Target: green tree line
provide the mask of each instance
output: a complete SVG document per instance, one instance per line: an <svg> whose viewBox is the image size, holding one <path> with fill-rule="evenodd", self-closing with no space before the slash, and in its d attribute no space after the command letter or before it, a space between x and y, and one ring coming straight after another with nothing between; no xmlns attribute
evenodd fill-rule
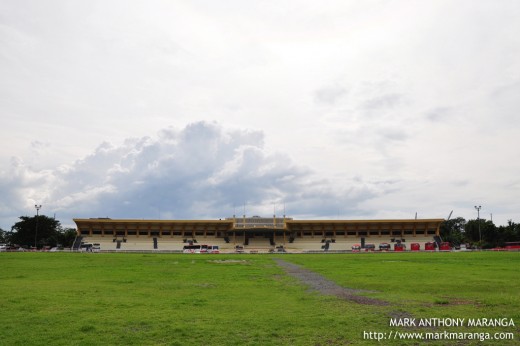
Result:
<svg viewBox="0 0 520 346"><path fill-rule="evenodd" d="M76 236L76 230L73 228L66 228L62 227L59 221L54 218L51 218L44 215L32 216L34 217L24 216L19 216L20 220L12 226L10 231L0 230L0 243L10 244L27 248L34 247L41 248L45 246L56 247L56 246L71 247Z"/></svg>
<svg viewBox="0 0 520 346"><path fill-rule="evenodd" d="M507 225L497 226L490 220L482 219L470 220L466 221L463 217L459 217L445 221L441 225L440 232L442 240L449 242L453 245L468 244L477 247L486 249L499 247L503 247L506 242L520 241L520 224L516 224L511 220L508 221Z"/></svg>

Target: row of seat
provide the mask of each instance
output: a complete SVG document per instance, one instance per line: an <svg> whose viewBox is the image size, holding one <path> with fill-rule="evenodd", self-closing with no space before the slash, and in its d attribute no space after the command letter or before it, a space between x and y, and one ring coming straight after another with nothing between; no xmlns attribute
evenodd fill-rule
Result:
<svg viewBox="0 0 520 346"><path fill-rule="evenodd" d="M331 239L316 238L297 238L290 242L287 238L285 244L282 239L275 239L275 246L283 245L288 252L295 252L318 251L323 250L323 246L328 242L328 250L341 251L347 251L352 249L352 246L361 244L361 239L347 239L343 238ZM154 241L152 237L133 237L127 238L124 242L121 238L115 240L110 238L98 236L84 237L83 242L88 243L99 244L102 250L154 250ZM255 250L262 252L266 252L276 247L271 244L270 238L250 238L247 245L244 245L243 239L235 239L236 244L231 237L228 242L223 238L213 238L205 238L197 239L197 244L214 245L219 246L222 252L234 252L236 245L243 246L244 251ZM157 250L182 251L184 246L188 244L183 240L185 239L165 237L163 238L157 238ZM431 237L416 237L405 240L406 249L410 250L410 243L419 243L422 250L424 250L424 244L433 240ZM382 242L390 244L393 250L393 243L391 238L369 238L365 240L365 244L374 244L377 250Z"/></svg>

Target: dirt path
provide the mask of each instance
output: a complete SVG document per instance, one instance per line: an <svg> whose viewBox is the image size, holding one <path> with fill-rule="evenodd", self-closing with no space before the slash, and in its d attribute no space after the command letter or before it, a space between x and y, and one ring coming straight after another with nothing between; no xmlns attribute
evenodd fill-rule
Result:
<svg viewBox="0 0 520 346"><path fill-rule="evenodd" d="M372 291L351 289L340 286L332 281L331 281L316 273L296 265L277 258L274 258L275 262L285 270L287 274L298 279L305 285L309 286L310 289L317 291L325 295L332 295L361 304L368 305L375 305L382 306L389 305L389 303L384 301L359 295L361 293L369 293Z"/></svg>

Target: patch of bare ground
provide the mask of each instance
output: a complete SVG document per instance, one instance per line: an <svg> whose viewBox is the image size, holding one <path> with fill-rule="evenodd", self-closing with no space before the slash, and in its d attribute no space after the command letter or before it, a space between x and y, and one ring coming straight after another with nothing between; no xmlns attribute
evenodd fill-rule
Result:
<svg viewBox="0 0 520 346"><path fill-rule="evenodd" d="M428 307L437 306L447 306L445 307L460 305L471 305L475 307L481 307L482 305L480 302L463 299L455 298L445 297L443 298L438 298L432 303L425 304L423 305Z"/></svg>
<svg viewBox="0 0 520 346"><path fill-rule="evenodd" d="M360 295L362 293L371 293L372 291L346 288L341 286L330 280L316 273L301 267L295 264L284 261L280 259L274 259L279 266L283 268L288 275L294 277L313 290L325 295L332 295L340 298L358 303L358 304L384 306L389 305L389 303L385 301Z"/></svg>
<svg viewBox="0 0 520 346"><path fill-rule="evenodd" d="M208 260L207 262L211 263L224 264L246 264L250 263L246 260L232 260L228 259L226 260Z"/></svg>

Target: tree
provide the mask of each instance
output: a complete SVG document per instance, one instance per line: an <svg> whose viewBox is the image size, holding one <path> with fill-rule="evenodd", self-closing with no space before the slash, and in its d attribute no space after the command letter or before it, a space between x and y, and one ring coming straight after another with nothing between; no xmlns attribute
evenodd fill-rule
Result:
<svg viewBox="0 0 520 346"><path fill-rule="evenodd" d="M483 248L491 248L500 246L501 238L498 229L494 223L490 220L481 220L481 227L483 244L482 245Z"/></svg>
<svg viewBox="0 0 520 346"><path fill-rule="evenodd" d="M0 229L0 243L7 243L8 241L8 233L1 228Z"/></svg>
<svg viewBox="0 0 520 346"><path fill-rule="evenodd" d="M12 244L16 244L27 247L36 245L37 247L48 246L56 246L60 227L60 222L52 218L50 218L44 215L41 215L32 217L24 216L19 217L20 221L13 225L11 229L10 239L9 239Z"/></svg>
<svg viewBox="0 0 520 346"><path fill-rule="evenodd" d="M466 223L465 219L461 217L459 217L452 219L448 220L442 223L440 227L440 232L441 238L445 241L449 242L454 245L459 245L465 241L464 236L464 231Z"/></svg>
<svg viewBox="0 0 520 346"><path fill-rule="evenodd" d="M513 241L520 241L520 224L514 224L514 228L513 237L512 236Z"/></svg>
<svg viewBox="0 0 520 346"><path fill-rule="evenodd" d="M497 228L492 221L484 219L478 219L476 220L469 220L466 225L465 232L466 238L471 242L476 244L480 247L485 248L491 248L499 246L500 242L499 232L498 232Z"/></svg>
<svg viewBox="0 0 520 346"><path fill-rule="evenodd" d="M496 238L497 242L497 246L501 247L505 246L505 242L512 242L520 240L520 234L519 232L520 228L520 224L515 224L512 220L508 220L508 224L505 226L501 226L497 228L497 236Z"/></svg>
<svg viewBox="0 0 520 346"><path fill-rule="evenodd" d="M72 246L77 234L76 230L73 228L66 228L64 229L60 227L57 237L57 244L61 245L63 247L68 248L72 247Z"/></svg>

